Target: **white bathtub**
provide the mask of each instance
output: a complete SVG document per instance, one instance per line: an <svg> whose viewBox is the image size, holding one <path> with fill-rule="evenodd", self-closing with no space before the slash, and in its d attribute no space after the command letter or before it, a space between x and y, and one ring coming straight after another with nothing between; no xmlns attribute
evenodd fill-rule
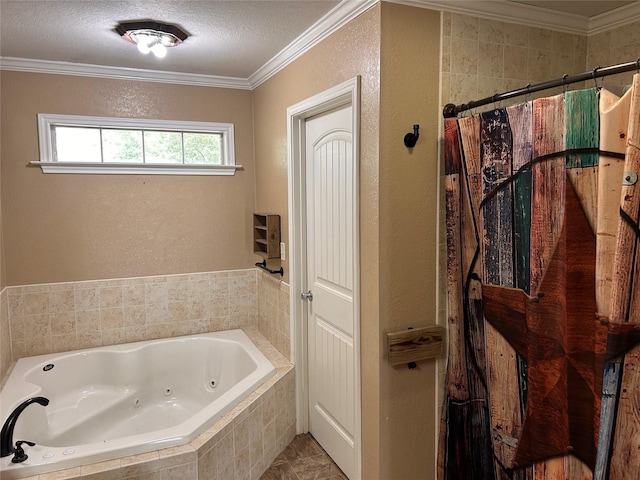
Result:
<svg viewBox="0 0 640 480"><path fill-rule="evenodd" d="M22 445L29 458L23 463L11 464L12 455L0 459L0 478L9 479L142 453L189 442L250 394L276 372L275 368L240 329L221 332L120 345L19 359L0 395L2 422L26 399L36 396L46 397L50 402L46 407L34 403L24 410L16 425L13 441L28 440L37 443L34 447Z"/></svg>

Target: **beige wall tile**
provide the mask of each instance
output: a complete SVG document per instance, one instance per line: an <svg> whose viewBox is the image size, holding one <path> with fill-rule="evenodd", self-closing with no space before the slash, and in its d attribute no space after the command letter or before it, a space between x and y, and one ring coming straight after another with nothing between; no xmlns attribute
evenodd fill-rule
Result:
<svg viewBox="0 0 640 480"><path fill-rule="evenodd" d="M639 21L636 23L625 25L611 31L610 47L614 49L621 46L640 43L640 32L638 26ZM632 58L626 61L631 61L634 59ZM637 50L635 54L638 54Z"/></svg>
<svg viewBox="0 0 640 480"><path fill-rule="evenodd" d="M169 321L169 314L168 305L165 303L153 303L145 305L145 316L147 325L154 325L166 323Z"/></svg>
<svg viewBox="0 0 640 480"><path fill-rule="evenodd" d="M262 276L254 269L216 272L44 285L11 287L4 290L5 322L8 332L5 351L6 358L16 359L27 354L56 352L105 345L238 328L259 328L258 316L260 296L265 310L269 312L270 323L279 325L279 335L273 335L271 341L284 343L283 336L289 337L288 326L283 323L283 308L288 316L289 286L271 278L266 288L262 283ZM270 303L266 303L265 292L269 295ZM234 293L230 297L230 284Z"/></svg>
<svg viewBox="0 0 640 480"><path fill-rule="evenodd" d="M153 472L159 470L159 456L158 451L149 452L124 458L121 459L121 474L124 476L134 476Z"/></svg>
<svg viewBox="0 0 640 480"><path fill-rule="evenodd" d="M547 80L552 79L552 54L550 50L533 49L529 49L528 53L527 74L527 79L533 82L541 82Z"/></svg>
<svg viewBox="0 0 640 480"><path fill-rule="evenodd" d="M102 462L98 464L86 465L81 467L82 477L81 475L82 480L122 480L123 478L119 469L120 459L111 461Z"/></svg>
<svg viewBox="0 0 640 480"><path fill-rule="evenodd" d="M541 28L533 27L528 27L529 47L535 49L548 50L552 50L553 40L553 32L550 30Z"/></svg>
<svg viewBox="0 0 640 480"><path fill-rule="evenodd" d="M621 63L625 63L630 61L634 61L640 57L640 41L636 41L638 42L628 44L617 48L612 48L610 59L613 64ZM629 72L629 78L638 71L634 72ZM640 28L640 25L637 27Z"/></svg>
<svg viewBox="0 0 640 480"><path fill-rule="evenodd" d="M76 330L76 315L74 310L70 310L72 311L68 311L57 313L51 313L50 315L51 335L62 335L75 334Z"/></svg>
<svg viewBox="0 0 640 480"><path fill-rule="evenodd" d="M198 478L211 478L217 475L216 455L214 449L212 448L206 452L202 455L198 455Z"/></svg>
<svg viewBox="0 0 640 480"><path fill-rule="evenodd" d="M16 361L20 358L27 356L25 343L25 339L11 339L11 347L12 361Z"/></svg>
<svg viewBox="0 0 640 480"><path fill-rule="evenodd" d="M25 335L23 317L11 317L9 321L10 333L11 337L10 338L14 340L24 339Z"/></svg>
<svg viewBox="0 0 640 480"><path fill-rule="evenodd" d="M451 92L450 87L451 83L450 78L450 73L442 73L442 79L441 96L442 94L441 105L443 106L451 102Z"/></svg>
<svg viewBox="0 0 640 480"><path fill-rule="evenodd" d="M76 467L68 469L43 474L36 477L28 477L31 478L37 478L37 480L64 480L80 478L81 474L81 467Z"/></svg>
<svg viewBox="0 0 640 480"><path fill-rule="evenodd" d="M235 465L235 472L236 478L245 479L250 475L251 468L250 461L250 454L248 446L240 452L236 454L234 459Z"/></svg>
<svg viewBox="0 0 640 480"><path fill-rule="evenodd" d="M592 53L600 52L605 51L609 51L611 47L611 40L612 32L604 32L599 34L589 36L587 40L588 51Z"/></svg>
<svg viewBox="0 0 640 480"><path fill-rule="evenodd" d="M455 38L461 38L473 40L478 40L478 27L479 19L476 17L458 14L451 14L451 36Z"/></svg>
<svg viewBox="0 0 640 480"><path fill-rule="evenodd" d="M450 72L451 56L451 37L447 36L442 38L442 47L441 70L443 72Z"/></svg>
<svg viewBox="0 0 640 480"><path fill-rule="evenodd" d="M20 317L24 316L24 298L22 294L17 292L12 288L8 294L8 313L10 317Z"/></svg>
<svg viewBox="0 0 640 480"><path fill-rule="evenodd" d="M11 327L8 310L8 299L7 290L5 287L0 293L0 383L4 386L4 381L10 368L11 364L13 360L11 346Z"/></svg>
<svg viewBox="0 0 640 480"><path fill-rule="evenodd" d="M168 300L168 287L166 281L160 283L159 280L156 276L153 281L145 284L145 305L166 305Z"/></svg>
<svg viewBox="0 0 640 480"><path fill-rule="evenodd" d="M552 43L551 48L554 52L558 52L567 53L573 55L575 47L575 43L579 42L579 37L575 35L567 33L552 31ZM582 39L583 44L585 39Z"/></svg>
<svg viewBox="0 0 640 480"><path fill-rule="evenodd" d="M202 477L198 477L198 470L195 462L172 467L160 471L160 480L197 480L200 478L204 478L212 480L216 480L218 476Z"/></svg>
<svg viewBox="0 0 640 480"><path fill-rule="evenodd" d="M214 297L210 302L210 314L212 318L219 317L229 317L230 308L229 310L230 301L228 296Z"/></svg>
<svg viewBox="0 0 640 480"><path fill-rule="evenodd" d="M505 91L504 84L504 79L500 77L490 77L478 76L478 98L484 98L491 97L495 95ZM491 107L495 107L500 108L505 106L507 102L499 101L492 104ZM489 106L484 108L490 108Z"/></svg>
<svg viewBox="0 0 640 480"><path fill-rule="evenodd" d="M588 66L585 70L591 70L596 67L601 67L606 66L612 64L611 57L611 50L593 51L589 49L587 54L586 63Z"/></svg>
<svg viewBox="0 0 640 480"><path fill-rule="evenodd" d="M573 55L569 53L559 53L552 56L551 65L551 70L550 74L552 78L557 78L561 77L566 74L579 73L582 72L574 72L571 70L573 63Z"/></svg>
<svg viewBox="0 0 640 480"><path fill-rule="evenodd" d="M529 44L528 37L528 33L526 30L526 28L521 25L509 23L504 23L504 41L505 45L514 46L527 47Z"/></svg>
<svg viewBox="0 0 640 480"><path fill-rule="evenodd" d="M102 346L121 344L126 342L125 328L114 328L112 329L102 329L101 335L102 339Z"/></svg>
<svg viewBox="0 0 640 480"><path fill-rule="evenodd" d="M123 324L125 327L142 326L146 324L146 310L144 305L139 304L137 305L127 306L123 307Z"/></svg>
<svg viewBox="0 0 640 480"><path fill-rule="evenodd" d="M38 293L25 293L23 296L24 310L23 314L26 316L46 314L50 313L49 312L49 292L40 292Z"/></svg>
<svg viewBox="0 0 640 480"><path fill-rule="evenodd" d="M502 45L504 44L505 30L505 24L501 21L490 20L480 18L482 19L478 19L478 41Z"/></svg>
<svg viewBox="0 0 640 480"><path fill-rule="evenodd" d="M478 45L479 57L481 60L478 64L477 72L479 76L494 77L502 78L504 73L504 46L499 44L480 42Z"/></svg>
<svg viewBox="0 0 640 480"><path fill-rule="evenodd" d="M124 342L128 343L135 342L143 341L148 339L146 331L146 327L142 326L124 327Z"/></svg>
<svg viewBox="0 0 640 480"><path fill-rule="evenodd" d="M66 290L55 290L49 292L49 309L50 313L71 312L75 312L75 306L74 289L68 289Z"/></svg>
<svg viewBox="0 0 640 480"><path fill-rule="evenodd" d="M161 472L159 471L152 471L154 472L143 473L143 474L126 477L126 479L124 480L161 480Z"/></svg>
<svg viewBox="0 0 640 480"><path fill-rule="evenodd" d="M122 287L107 287L105 288L100 288L98 292L100 300L100 308L102 309L120 307L122 306Z"/></svg>
<svg viewBox="0 0 640 480"><path fill-rule="evenodd" d="M78 344L77 349L92 348L102 346L102 336L99 330L98 332L77 333Z"/></svg>
<svg viewBox="0 0 640 480"><path fill-rule="evenodd" d="M165 469L189 463L194 463L197 459L197 452L189 445L182 445L159 450L159 456L160 468Z"/></svg>
<svg viewBox="0 0 640 480"><path fill-rule="evenodd" d="M218 331L225 330L229 329L229 316L223 316L221 317L212 317L210 320L210 331Z"/></svg>
<svg viewBox="0 0 640 480"><path fill-rule="evenodd" d="M442 35L445 36L451 36L452 24L451 26L452 20L452 14L448 12L444 12L440 15L442 15Z"/></svg>
<svg viewBox="0 0 640 480"><path fill-rule="evenodd" d="M100 307L100 299L98 290L94 288L76 288L74 292L75 300L76 311L91 310L98 310Z"/></svg>
<svg viewBox="0 0 640 480"><path fill-rule="evenodd" d="M123 315L123 310L121 306L116 308L104 308L100 310L100 325L102 329L110 329L121 328L124 326Z"/></svg>
<svg viewBox="0 0 640 480"><path fill-rule="evenodd" d="M170 303L184 302L188 299L189 289L189 281L177 281L167 283L167 301Z"/></svg>
<svg viewBox="0 0 640 480"><path fill-rule="evenodd" d="M451 74L476 74L478 70L479 54L479 50L478 41L465 38L460 38L452 37L451 56Z"/></svg>
<svg viewBox="0 0 640 480"><path fill-rule="evenodd" d="M185 321L191 318L189 313L190 309L188 304L186 302L170 303L167 306L168 322L180 322Z"/></svg>
<svg viewBox="0 0 640 480"><path fill-rule="evenodd" d="M450 73L450 98L453 103L464 103L478 99L478 93L477 84L478 80L477 75L465 75Z"/></svg>
<svg viewBox="0 0 640 480"><path fill-rule="evenodd" d="M76 312L76 329L77 333L95 333L100 331L100 310L82 310Z"/></svg>
<svg viewBox="0 0 640 480"><path fill-rule="evenodd" d="M34 337L45 337L51 334L50 318L48 314L42 314L40 315L26 316L22 318L25 334L25 338Z"/></svg>
<svg viewBox="0 0 640 480"><path fill-rule="evenodd" d="M138 283L140 284L123 285L122 294L122 302L123 306L131 306L144 305L145 301L145 290L144 283Z"/></svg>
<svg viewBox="0 0 640 480"><path fill-rule="evenodd" d="M506 46L504 52L504 78L520 79L524 82L527 78L528 49L523 47L515 46Z"/></svg>

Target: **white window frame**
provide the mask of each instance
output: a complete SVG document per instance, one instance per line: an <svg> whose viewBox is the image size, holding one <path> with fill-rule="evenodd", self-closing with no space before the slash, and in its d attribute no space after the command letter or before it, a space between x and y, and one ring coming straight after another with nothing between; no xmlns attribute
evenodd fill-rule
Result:
<svg viewBox="0 0 640 480"><path fill-rule="evenodd" d="M243 167L235 164L234 133L234 125L230 123L221 123L144 119L87 116L38 113L38 129L40 160L29 163L40 166L44 173L91 174L149 174L172 175L234 175L236 170ZM52 131L53 126L92 127L157 130L183 132L218 133L222 135L222 165L135 163L60 162L55 159Z"/></svg>

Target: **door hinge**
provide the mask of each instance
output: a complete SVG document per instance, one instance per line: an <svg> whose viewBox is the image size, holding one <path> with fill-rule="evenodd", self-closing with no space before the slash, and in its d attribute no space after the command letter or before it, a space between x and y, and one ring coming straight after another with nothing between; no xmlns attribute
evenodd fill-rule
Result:
<svg viewBox="0 0 640 480"><path fill-rule="evenodd" d="M302 292L300 295L302 300L314 301L313 300L313 294L311 290L306 291L308 292Z"/></svg>

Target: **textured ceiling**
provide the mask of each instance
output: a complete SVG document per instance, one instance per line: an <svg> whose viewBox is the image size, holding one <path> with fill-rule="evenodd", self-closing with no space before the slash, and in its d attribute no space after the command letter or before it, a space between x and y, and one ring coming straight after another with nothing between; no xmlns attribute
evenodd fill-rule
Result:
<svg viewBox="0 0 640 480"><path fill-rule="evenodd" d="M329 11L338 4L337 0L260 1L170 0L121 1L117 0L0 0L0 56L157 70L247 78ZM177 23L191 35L183 44L169 51L164 59L138 53L135 46L121 39L113 30L119 21L151 19L166 23Z"/></svg>
<svg viewBox="0 0 640 480"><path fill-rule="evenodd" d="M0 0L0 56L7 58L29 59L194 74L241 79L248 79L308 29L314 25L339 4L340 0L52 0ZM144 19L177 24L189 33L190 37L180 46L170 50L164 59L138 53L135 46L123 40L113 30L118 22ZM451 6L460 9L469 8L472 15L474 6L484 4L498 5L502 2L533 5L554 12L570 13L586 19L630 3L640 4L640 0L568 1L498 0L492 1L430 0L410 0L415 3L434 8ZM527 8L523 8L522 17L526 20ZM346 2L365 2L365 0L342 0Z"/></svg>

